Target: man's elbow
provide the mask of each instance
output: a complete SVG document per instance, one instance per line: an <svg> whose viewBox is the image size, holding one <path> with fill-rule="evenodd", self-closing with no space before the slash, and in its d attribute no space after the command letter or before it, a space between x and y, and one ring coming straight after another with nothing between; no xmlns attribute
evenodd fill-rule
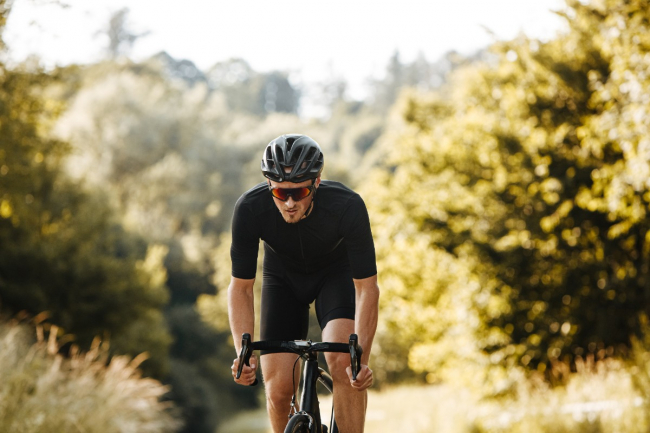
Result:
<svg viewBox="0 0 650 433"><path fill-rule="evenodd" d="M360 280L355 280L355 284L357 291L360 295L378 299L380 294L380 290L377 281L376 274L375 276Z"/></svg>
<svg viewBox="0 0 650 433"><path fill-rule="evenodd" d="M380 290L378 284L375 284L372 290L372 292L373 300L378 303L380 295Z"/></svg>
<svg viewBox="0 0 650 433"><path fill-rule="evenodd" d="M379 286L378 285L376 281L374 283L368 286L367 291L369 295L374 297L379 298L380 292Z"/></svg>
<svg viewBox="0 0 650 433"><path fill-rule="evenodd" d="M231 277L231 281L228 287L228 292L229 296L239 294L252 294L253 292L254 283L255 279L242 279L234 277Z"/></svg>

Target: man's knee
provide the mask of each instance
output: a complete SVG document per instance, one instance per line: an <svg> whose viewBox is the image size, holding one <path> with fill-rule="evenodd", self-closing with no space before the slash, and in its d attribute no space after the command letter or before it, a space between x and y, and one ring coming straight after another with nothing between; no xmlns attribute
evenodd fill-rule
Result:
<svg viewBox="0 0 650 433"><path fill-rule="evenodd" d="M265 386L266 400L271 407L278 409L289 409L292 396L293 396L292 382L290 377L288 380L280 378L271 378L265 381Z"/></svg>
<svg viewBox="0 0 650 433"><path fill-rule="evenodd" d="M269 405L274 408L278 408L284 410L285 407L288 410L293 393L292 362L292 357L288 357L283 354L267 355L267 358L263 360L263 373L266 398Z"/></svg>
<svg viewBox="0 0 650 433"><path fill-rule="evenodd" d="M349 380L346 370L350 365L350 356L345 354L331 353L327 357L327 363L330 374L335 382L348 382Z"/></svg>

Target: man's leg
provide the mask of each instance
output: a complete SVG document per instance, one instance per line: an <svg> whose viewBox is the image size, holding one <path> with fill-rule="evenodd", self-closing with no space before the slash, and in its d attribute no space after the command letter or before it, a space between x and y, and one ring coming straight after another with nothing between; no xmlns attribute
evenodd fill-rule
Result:
<svg viewBox="0 0 650 433"><path fill-rule="evenodd" d="M309 319L309 305L296 297L283 269L274 270L272 264L267 263L267 252L265 256L265 268L262 288L260 334L260 340L294 340L307 338ZM290 353L261 354L260 360L264 381L268 414L274 433L282 433L287 424L293 390L292 370L298 355ZM299 382L300 363L295 368L296 386Z"/></svg>
<svg viewBox="0 0 650 433"><path fill-rule="evenodd" d="M325 355L329 370L334 382L334 408L337 425L342 433L362 433L364 428L365 416L367 404L367 391L358 391L351 387L346 369L350 364L350 354L326 353ZM323 342L337 342L348 343L350 335L354 333L354 321L350 319L335 319L328 322L322 333Z"/></svg>
<svg viewBox="0 0 650 433"><path fill-rule="evenodd" d="M267 409L272 428L274 433L282 433L287 425L290 408L291 399L294 394L292 376L292 370L295 362L298 355L287 353L277 353L264 355L260 357L265 389L267 405ZM295 370L295 384L298 385L300 372L300 361ZM298 408L298 401L296 401L296 407Z"/></svg>

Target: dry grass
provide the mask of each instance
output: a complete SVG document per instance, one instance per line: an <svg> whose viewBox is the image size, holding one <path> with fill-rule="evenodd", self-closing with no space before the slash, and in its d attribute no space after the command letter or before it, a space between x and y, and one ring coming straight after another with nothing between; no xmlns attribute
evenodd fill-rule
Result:
<svg viewBox="0 0 650 433"><path fill-rule="evenodd" d="M108 355L97 342L88 353L74 353L67 358L57 354L56 328L52 327L49 338L45 341L41 328L36 343L32 344L29 328L2 322L0 326L0 433L70 433L74 432L93 433L159 433L176 431L179 425L171 414L169 405L159 400L168 390L156 380L142 378L137 368L142 359L131 359L124 357L114 357L108 363Z"/></svg>
<svg viewBox="0 0 650 433"><path fill-rule="evenodd" d="M644 433L650 430L646 406L647 396L633 384L642 367L638 365L627 367L619 362L611 360L596 362L591 360L580 363L578 373L565 373L567 377L565 386L552 388L541 382L532 381L520 383L519 389L509 399L495 400L482 400L474 393L448 385L401 386L370 393L366 425L366 431L376 433L401 432L478 433ZM270 432L264 410L240 415L222 427L218 433L265 433ZM321 398L321 409L324 414L329 414L331 398Z"/></svg>

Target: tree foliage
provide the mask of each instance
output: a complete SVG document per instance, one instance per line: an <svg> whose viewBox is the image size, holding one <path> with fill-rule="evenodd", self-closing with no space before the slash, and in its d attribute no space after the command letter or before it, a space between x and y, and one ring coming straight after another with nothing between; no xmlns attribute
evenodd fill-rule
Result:
<svg viewBox="0 0 650 433"><path fill-rule="evenodd" d="M25 69L11 69L0 63L0 133L2 140L0 151L0 275L0 299L3 308L15 312L23 310L35 315L47 310L53 321L75 337L78 344L87 345L97 336L115 338L113 349L120 353L138 354L148 350L153 358L147 364L150 372L164 373L169 337L163 324L161 310L167 299L167 291L165 287L164 251L154 246L149 247L136 237L126 233L101 195L92 195L62 173L60 163L70 149L66 143L51 138L49 133L62 107L56 100L47 97L47 89L57 82L57 75Z"/></svg>
<svg viewBox="0 0 650 433"><path fill-rule="evenodd" d="M626 353L631 336L639 330L638 314L650 308L650 235L647 214L650 201L650 144L648 130L650 103L650 4L641 0L625 2L607 0L588 3L569 0L565 14L571 30L545 44L524 37L494 46L494 61L467 67L454 73L451 84L433 96L409 95L401 101L402 128L391 132L397 138L388 150L384 168L365 183L377 242L384 297L383 310L392 339L411 338L419 343L408 349L410 365L414 370L435 373L459 359L471 360L474 365L518 365L543 371L554 362L592 353L602 356Z"/></svg>
<svg viewBox="0 0 650 433"><path fill-rule="evenodd" d="M258 181L249 181L246 167L257 151L252 150L250 142L257 144L258 132L272 123L261 121L255 114L229 111L223 91L212 88L186 64L165 56L159 55L140 64L106 62L78 69L78 90L71 92L59 90L59 97L67 100L69 108L57 123L57 134L71 143L72 151L65 168L71 176L101 191L121 217L120 222L129 230L140 235L146 242L164 245L169 250L164 260L165 282L172 296L165 310L165 319L174 339L170 352L170 372L166 379L172 387L171 397L181 408L185 423L184 432L211 432L234 409L251 406L257 402L254 394L239 392L229 375L223 375L232 361L232 345L229 330L214 330L202 320L194 305L200 295L213 295L218 289L212 282L213 266L212 251L220 245L220 233L228 229L232 208L240 193ZM281 119L288 117L292 123L295 116L276 114ZM233 398L224 399L224 393Z"/></svg>

